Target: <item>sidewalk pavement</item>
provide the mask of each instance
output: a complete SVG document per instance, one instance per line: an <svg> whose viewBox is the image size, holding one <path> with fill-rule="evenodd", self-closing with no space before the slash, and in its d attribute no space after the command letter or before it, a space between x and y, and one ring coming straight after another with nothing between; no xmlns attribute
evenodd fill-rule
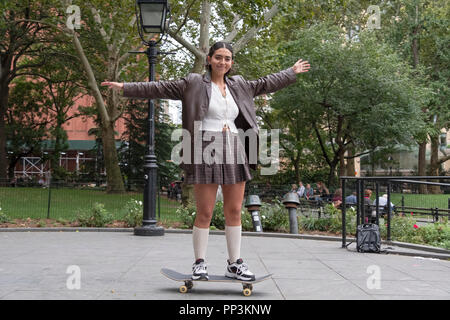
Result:
<svg viewBox="0 0 450 320"><path fill-rule="evenodd" d="M364 254L343 249L340 242L288 238L243 236L241 255L256 275L274 274L271 279L254 285L252 296L246 298L242 294L242 285L235 283L209 283L195 282L193 290L183 295L177 290L182 283L171 281L160 274L160 269L164 267L188 273L193 263L192 235L167 231L162 237L146 237L134 236L132 232L0 232L0 299L148 299L152 300L257 299L281 300L286 299L360 299L364 300L379 299L450 299L450 261L392 254ZM226 240L223 234L211 233L209 239L207 257L209 274L224 274L227 255Z"/></svg>

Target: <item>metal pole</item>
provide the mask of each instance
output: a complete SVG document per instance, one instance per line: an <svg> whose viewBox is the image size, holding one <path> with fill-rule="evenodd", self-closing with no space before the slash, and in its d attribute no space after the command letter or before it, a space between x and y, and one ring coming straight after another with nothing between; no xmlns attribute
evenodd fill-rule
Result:
<svg viewBox="0 0 450 320"><path fill-rule="evenodd" d="M158 176L158 199L157 197L158 201L158 217L159 221L161 219L160 200L161 183L161 179L159 175Z"/></svg>
<svg viewBox="0 0 450 320"><path fill-rule="evenodd" d="M298 234L298 226L297 215L297 211L296 207L289 207L288 210L289 214L290 232L292 234Z"/></svg>
<svg viewBox="0 0 450 320"><path fill-rule="evenodd" d="M405 200L403 194L401 200L402 212L402 216L406 215L405 214L404 212L405 208L404 210L405 204Z"/></svg>
<svg viewBox="0 0 450 320"><path fill-rule="evenodd" d="M365 185L364 180L361 180L361 190L360 188L361 196L361 224L365 224L366 222L366 207L364 199L365 199Z"/></svg>
<svg viewBox="0 0 450 320"><path fill-rule="evenodd" d="M148 123L148 136L147 151L144 159L145 185L143 199L143 220L142 227L138 227L134 229L134 234L142 236L160 236L164 235L164 228L156 226L156 199L157 177L157 168L158 168L155 154L154 127L154 106L153 101L151 98L148 103L148 115L147 119ZM148 49L146 51L149 63L149 81L155 81L155 68L158 51L155 41L151 40L149 43Z"/></svg>
<svg viewBox="0 0 450 320"><path fill-rule="evenodd" d="M388 208L387 215L387 241L391 241L391 201L391 186L390 182L388 182L387 187L387 210Z"/></svg>
<svg viewBox="0 0 450 320"><path fill-rule="evenodd" d="M380 183L376 182L376 223L379 227L379 184Z"/></svg>
<svg viewBox="0 0 450 320"><path fill-rule="evenodd" d="M346 244L346 202L345 197L346 199L346 193L345 184L346 180L345 179L341 179L342 199L342 248L345 248Z"/></svg>
<svg viewBox="0 0 450 320"><path fill-rule="evenodd" d="M48 189L49 187L48 200L48 206L47 215L47 219L50 219L50 215L51 201L51 179L49 182Z"/></svg>
<svg viewBox="0 0 450 320"><path fill-rule="evenodd" d="M361 207L361 199L360 190L361 185L360 180L357 180L356 187L357 195L356 199L357 201L356 206L357 210L356 221L356 229L360 223Z"/></svg>
<svg viewBox="0 0 450 320"><path fill-rule="evenodd" d="M260 218L259 211L260 210L249 210L251 213L252 218L253 230L256 232L263 232L263 230Z"/></svg>

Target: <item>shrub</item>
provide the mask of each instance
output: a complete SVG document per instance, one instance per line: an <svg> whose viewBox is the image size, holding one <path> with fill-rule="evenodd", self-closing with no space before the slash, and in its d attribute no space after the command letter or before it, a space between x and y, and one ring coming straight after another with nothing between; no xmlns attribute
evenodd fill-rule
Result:
<svg viewBox="0 0 450 320"><path fill-rule="evenodd" d="M11 222L11 220L6 214L3 210L1 206L1 203L0 206L0 223L7 223Z"/></svg>
<svg viewBox="0 0 450 320"><path fill-rule="evenodd" d="M406 217L394 216L391 220L391 240L396 241L428 245L450 249L450 227L447 221L443 221L442 223L432 223L421 226L418 226L416 221L414 218L407 216ZM380 225L381 236L386 239L387 233L387 225Z"/></svg>
<svg viewBox="0 0 450 320"><path fill-rule="evenodd" d="M211 226L215 227L215 228L223 230L225 227L225 220L223 210L223 201L217 201L213 210L213 215L211 221Z"/></svg>
<svg viewBox="0 0 450 320"><path fill-rule="evenodd" d="M186 228L192 228L194 224L196 215L196 207L190 205L186 207L182 206L177 209L176 212L177 215ZM216 229L225 230L225 220L223 208L223 201L217 201L213 210L213 215L211 220L210 229L214 230ZM242 230L245 231L253 230L252 217L247 211L242 209L241 214Z"/></svg>
<svg viewBox="0 0 450 320"><path fill-rule="evenodd" d="M181 205L178 209L177 207L176 213L179 218L183 224L185 228L193 228L194 223L196 214L196 207L192 205L188 205L187 207Z"/></svg>
<svg viewBox="0 0 450 320"><path fill-rule="evenodd" d="M125 205L124 209L125 211L124 220L126 223L128 227L133 227L140 226L142 225L143 215L143 206L142 201L139 201L134 199L130 199Z"/></svg>
<svg viewBox="0 0 450 320"><path fill-rule="evenodd" d="M324 207L324 217L320 218L308 217L301 216L299 220L299 225L301 229L308 231L324 231L329 232L338 233L342 231L342 211L329 204ZM352 206L346 210L346 234L355 234L356 216L356 211Z"/></svg>
<svg viewBox="0 0 450 320"><path fill-rule="evenodd" d="M273 203L269 204L263 202L260 211L260 215L262 226L264 231L287 232L289 231L289 216L287 211L282 203L280 199L275 199Z"/></svg>
<svg viewBox="0 0 450 320"><path fill-rule="evenodd" d="M85 211L78 214L78 221L82 227L103 227L107 224L113 222L113 216L109 213L108 213L104 207L104 204L99 203L95 203L91 211Z"/></svg>

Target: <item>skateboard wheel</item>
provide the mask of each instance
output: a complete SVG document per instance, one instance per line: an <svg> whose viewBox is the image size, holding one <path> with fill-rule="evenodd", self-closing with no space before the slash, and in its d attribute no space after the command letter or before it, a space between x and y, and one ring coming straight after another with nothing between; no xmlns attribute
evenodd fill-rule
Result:
<svg viewBox="0 0 450 320"><path fill-rule="evenodd" d="M192 281L187 281L185 284L187 288L188 289L192 289L194 285Z"/></svg>
<svg viewBox="0 0 450 320"><path fill-rule="evenodd" d="M181 285L179 289L180 293L186 293L188 290L187 286L185 285Z"/></svg>
<svg viewBox="0 0 450 320"><path fill-rule="evenodd" d="M250 296L252 294L252 290L248 289L250 288L245 288L243 291L244 296Z"/></svg>
<svg viewBox="0 0 450 320"><path fill-rule="evenodd" d="M243 285L243 289L247 289L247 288L251 290L252 292L253 288L253 285L252 284L244 283Z"/></svg>

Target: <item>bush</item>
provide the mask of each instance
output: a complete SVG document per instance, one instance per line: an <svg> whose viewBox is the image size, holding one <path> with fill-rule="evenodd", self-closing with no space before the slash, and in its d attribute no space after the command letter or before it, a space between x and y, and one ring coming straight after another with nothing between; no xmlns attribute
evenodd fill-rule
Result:
<svg viewBox="0 0 450 320"><path fill-rule="evenodd" d="M338 233L342 232L342 212L331 204L329 204L324 207L324 218L305 217L301 216L299 220L299 226L302 230L311 231L322 231L327 232ZM356 220L356 211L352 206L346 210L346 234L354 234L356 229L355 230Z"/></svg>
<svg viewBox="0 0 450 320"><path fill-rule="evenodd" d="M196 207L192 205L188 205L187 207L183 206L181 206L176 210L176 214L179 218L183 224L184 228L193 228L196 214Z"/></svg>
<svg viewBox="0 0 450 320"><path fill-rule="evenodd" d="M186 228L192 228L194 224L196 215L196 207L190 205L186 207L182 206L177 209L176 212L177 215ZM213 215L211 220L210 229L216 229L225 230L225 221L223 207L223 201L217 201L213 210ZM244 231L253 230L252 217L247 211L242 209L241 214L242 230Z"/></svg>
<svg viewBox="0 0 450 320"><path fill-rule="evenodd" d="M134 199L130 199L126 204L124 208L125 211L124 220L127 224L128 227L133 227L140 226L142 225L143 215L143 206L142 201L139 201Z"/></svg>
<svg viewBox="0 0 450 320"><path fill-rule="evenodd" d="M447 221L440 223L433 223L422 226L418 226L416 221L414 218L407 216L406 217L394 216L391 220L391 239L395 241L419 244L441 247L446 249L450 249L450 227ZM380 225L380 231L383 238L386 238L387 234L387 225Z"/></svg>
<svg viewBox="0 0 450 320"><path fill-rule="evenodd" d="M0 205L0 223L8 223L12 221L10 219L2 209L1 204Z"/></svg>
<svg viewBox="0 0 450 320"><path fill-rule="evenodd" d="M104 204L99 203L95 203L91 211L85 211L78 214L78 221L82 227L103 227L107 224L112 222L113 218L112 214L108 213L104 207Z"/></svg>
<svg viewBox="0 0 450 320"><path fill-rule="evenodd" d="M225 220L223 210L223 201L217 201L213 210L213 215L211 221L211 226L218 229L223 230L225 229Z"/></svg>
<svg viewBox="0 0 450 320"><path fill-rule="evenodd" d="M275 199L272 204L264 203L263 201L260 211L260 216L263 230L266 231L285 232L289 232L289 216L287 211L282 203L280 199Z"/></svg>

